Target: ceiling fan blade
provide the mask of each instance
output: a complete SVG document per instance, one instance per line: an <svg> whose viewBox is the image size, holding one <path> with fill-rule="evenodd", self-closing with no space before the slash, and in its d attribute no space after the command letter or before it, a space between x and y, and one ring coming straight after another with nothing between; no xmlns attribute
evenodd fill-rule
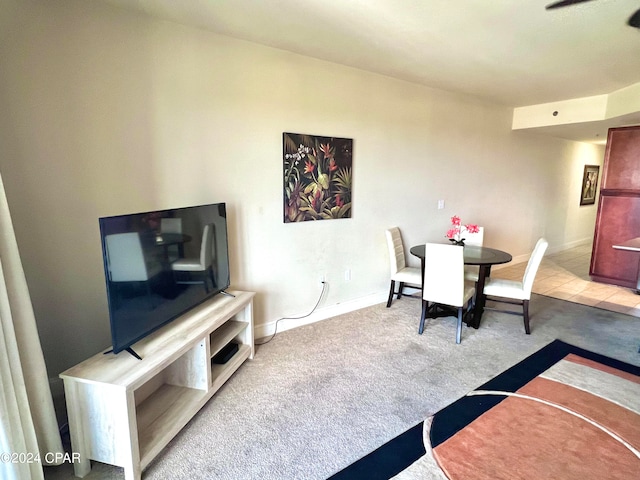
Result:
<svg viewBox="0 0 640 480"><path fill-rule="evenodd" d="M640 10L638 10L630 17L628 21L628 25L629 25L636 28L640 28Z"/></svg>
<svg viewBox="0 0 640 480"><path fill-rule="evenodd" d="M552 9L569 6L572 5L589 1L592 1L590 0L562 0L550 4L545 7L546 10Z"/></svg>

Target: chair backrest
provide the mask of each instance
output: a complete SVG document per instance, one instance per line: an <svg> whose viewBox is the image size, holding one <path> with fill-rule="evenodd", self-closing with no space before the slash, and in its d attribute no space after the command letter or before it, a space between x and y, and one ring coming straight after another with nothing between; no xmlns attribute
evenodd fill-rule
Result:
<svg viewBox="0 0 640 480"><path fill-rule="evenodd" d="M392 227L386 231L386 236L390 260L390 272L392 276L400 270L406 267L406 261L402 238L400 231L398 227Z"/></svg>
<svg viewBox="0 0 640 480"><path fill-rule="evenodd" d="M213 224L208 224L204 226L202 238L200 253L200 262L202 267L206 269L212 262L212 256L213 234Z"/></svg>
<svg viewBox="0 0 640 480"><path fill-rule="evenodd" d="M161 218L161 233L182 233L182 218Z"/></svg>
<svg viewBox="0 0 640 480"><path fill-rule="evenodd" d="M446 244L426 243L425 248L423 294L423 300L454 306L464 306L464 247Z"/></svg>
<svg viewBox="0 0 640 480"><path fill-rule="evenodd" d="M536 244L529 260L523 277L523 289L528 299L530 298L534 280L541 262L541 261L548 246L548 242L544 238L540 238Z"/></svg>
<svg viewBox="0 0 640 480"><path fill-rule="evenodd" d="M482 246L483 244L484 227L479 226L477 233L464 232L463 236L465 239L465 244L475 246Z"/></svg>
<svg viewBox="0 0 640 480"><path fill-rule="evenodd" d="M148 280L147 268L139 236L135 231L130 233L113 234L105 236L105 244L107 255L108 270L110 275L110 280L114 282L139 281L144 281Z"/></svg>

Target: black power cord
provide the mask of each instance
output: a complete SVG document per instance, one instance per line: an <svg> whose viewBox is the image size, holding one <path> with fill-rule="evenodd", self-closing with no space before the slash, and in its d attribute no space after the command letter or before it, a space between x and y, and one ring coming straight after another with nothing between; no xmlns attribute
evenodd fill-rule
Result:
<svg viewBox="0 0 640 480"><path fill-rule="evenodd" d="M325 292L327 283L325 281L321 281L322 287L319 297L316 303L310 312L304 315L295 317L282 317L278 319L275 323L275 328L274 332L269 339L263 342L259 343L253 343L256 345L263 345L268 343L276 337L278 324L281 320L290 319L302 319L310 316L317 308Z"/></svg>

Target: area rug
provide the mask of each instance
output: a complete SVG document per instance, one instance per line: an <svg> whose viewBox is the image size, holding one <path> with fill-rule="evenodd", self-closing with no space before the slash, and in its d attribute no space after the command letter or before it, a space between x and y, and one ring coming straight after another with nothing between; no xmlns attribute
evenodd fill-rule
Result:
<svg viewBox="0 0 640 480"><path fill-rule="evenodd" d="M335 475L330 480L361 479L399 479L437 478L457 480L465 479L527 479L560 478L566 480L581 479L636 479L640 468L640 367L635 366L556 340L488 382Z"/></svg>

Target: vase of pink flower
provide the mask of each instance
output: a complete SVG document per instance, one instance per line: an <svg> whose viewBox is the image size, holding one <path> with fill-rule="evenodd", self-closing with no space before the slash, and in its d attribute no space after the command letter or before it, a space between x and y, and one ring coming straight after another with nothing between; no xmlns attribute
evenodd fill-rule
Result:
<svg viewBox="0 0 640 480"><path fill-rule="evenodd" d="M459 245L464 246L465 237L464 239L463 236L464 232L473 233L478 233L479 229L478 225L474 224L470 224L462 225L460 217L455 214L451 219L451 228L447 231L446 236L454 245Z"/></svg>

